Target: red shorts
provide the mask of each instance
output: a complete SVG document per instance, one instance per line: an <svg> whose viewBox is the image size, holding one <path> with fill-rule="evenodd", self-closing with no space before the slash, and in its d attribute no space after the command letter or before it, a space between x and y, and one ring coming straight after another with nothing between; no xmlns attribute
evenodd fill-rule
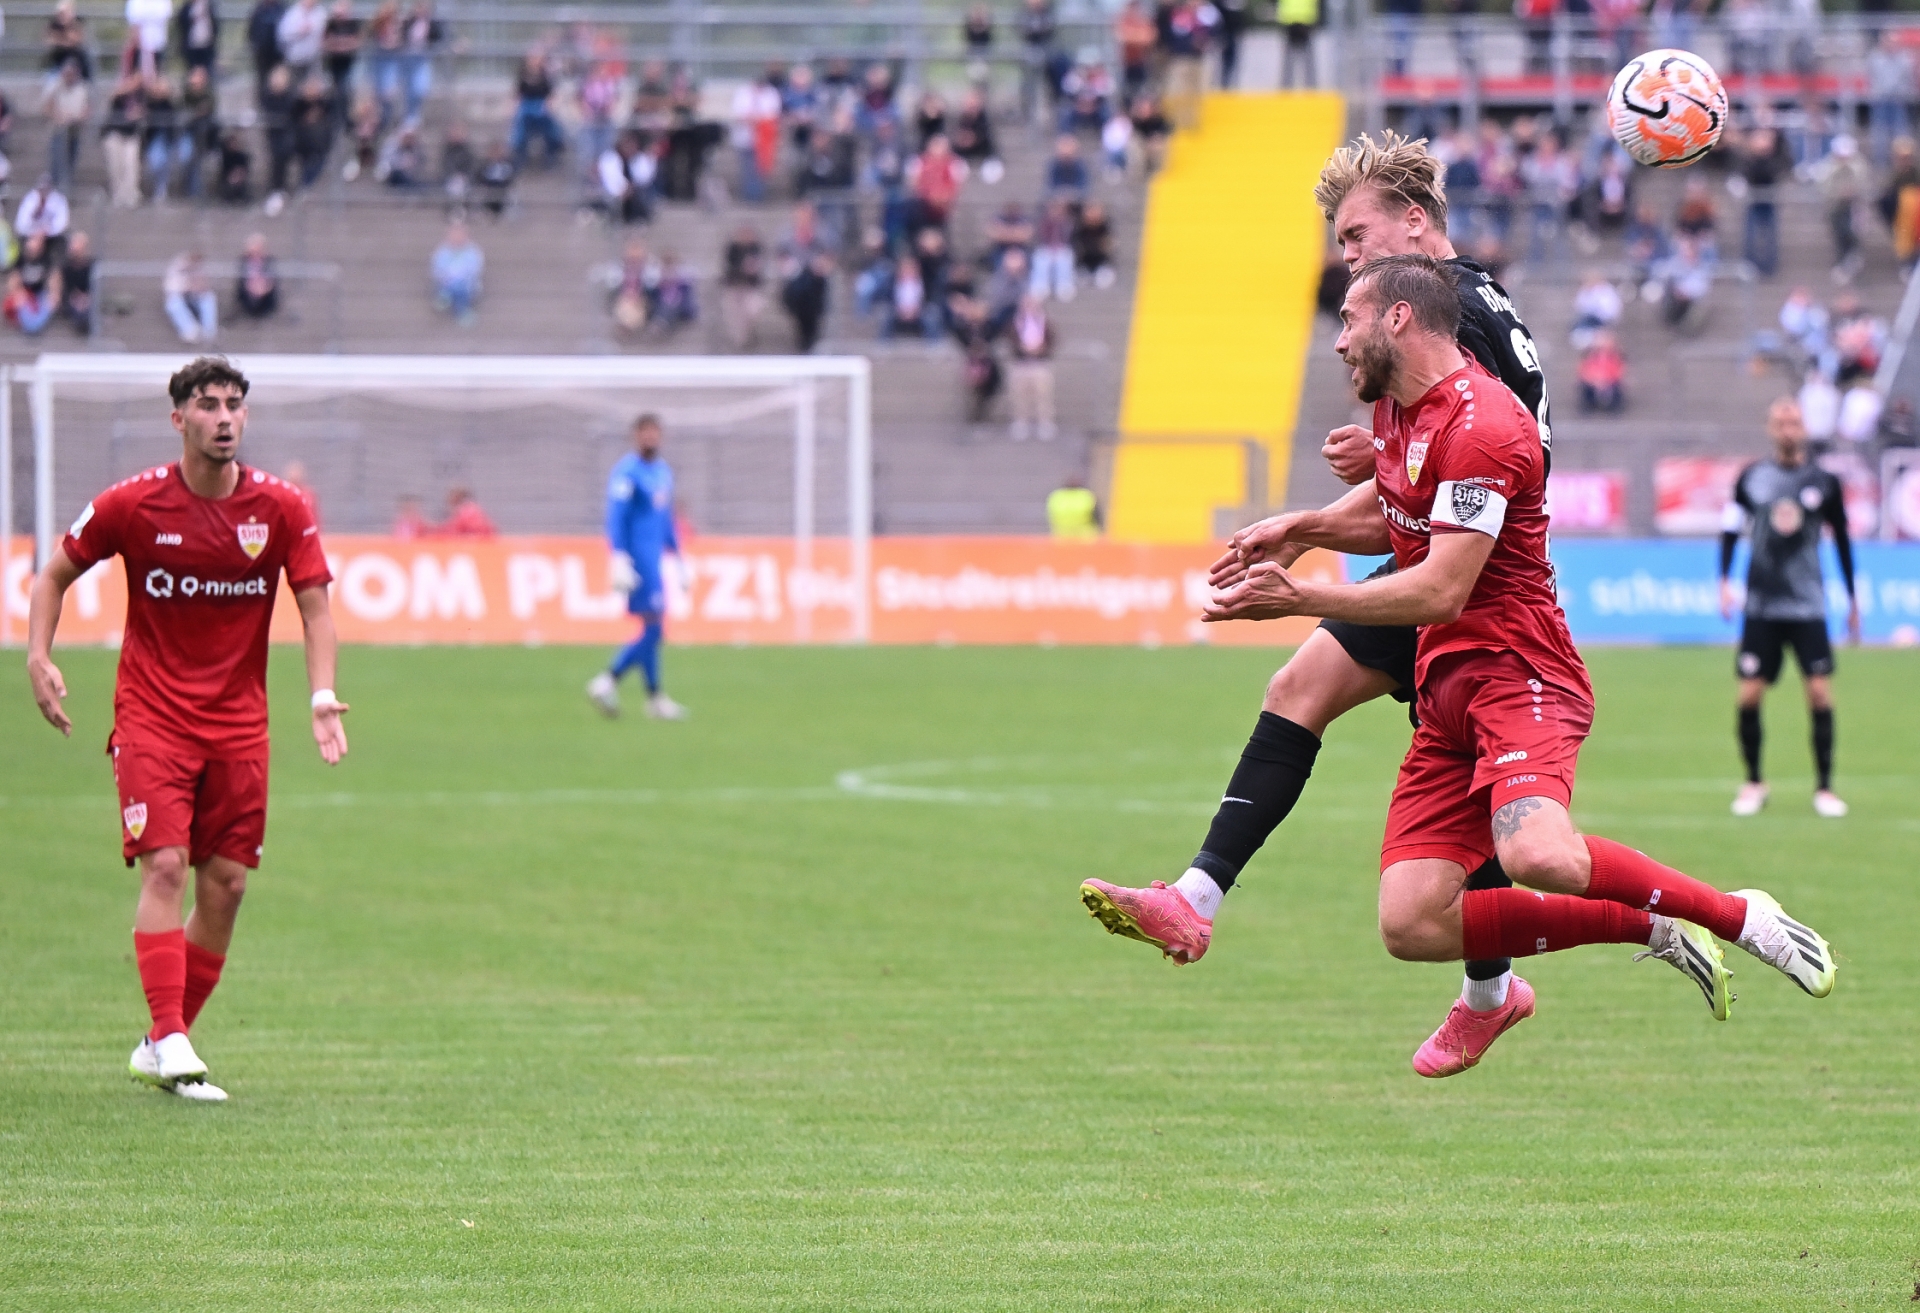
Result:
<svg viewBox="0 0 1920 1313"><path fill-rule="evenodd" d="M1431 662L1415 703L1419 721L1392 795L1382 853L1382 869L1401 861L1436 857L1456 862L1471 873L1493 855L1491 814L1515 798L1539 795L1570 805L1578 752L1592 725L1593 705L1585 693L1543 683L1521 657L1507 650L1448 653Z"/></svg>
<svg viewBox="0 0 1920 1313"><path fill-rule="evenodd" d="M130 867L139 854L169 847L187 847L190 865L198 866L216 855L252 868L259 866L266 819L268 759L264 756L236 759L210 758L193 749L146 740L130 740L116 733L109 744L123 821L123 855Z"/></svg>

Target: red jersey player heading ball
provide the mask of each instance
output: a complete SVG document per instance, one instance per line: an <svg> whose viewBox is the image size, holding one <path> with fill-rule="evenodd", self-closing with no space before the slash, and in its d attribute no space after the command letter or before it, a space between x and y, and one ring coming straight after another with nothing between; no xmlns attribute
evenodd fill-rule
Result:
<svg viewBox="0 0 1920 1313"><path fill-rule="evenodd" d="M267 643L280 575L284 570L303 619L314 737L324 761L335 765L348 751L341 717L348 709L333 693L337 643L326 588L331 579L310 508L296 488L237 460L246 422L248 382L224 357L201 357L171 376L172 424L184 443L179 463L146 469L106 490L85 507L34 583L31 597L28 668L36 702L50 724L70 735L64 680L49 656L66 591L87 569L117 554L125 561L129 596L109 743L123 822L123 856L142 873L133 939L152 1024L129 1060L135 1078L189 1099L223 1101L186 1034L219 979L249 870L258 866L264 835L268 776ZM194 909L182 925L188 868L194 875Z"/></svg>
<svg viewBox="0 0 1920 1313"><path fill-rule="evenodd" d="M1698 983L1719 1020L1731 1002L1718 937L1735 942L1817 997L1832 991L1835 967L1827 943L1758 889L1726 894L1611 840L1579 834L1569 816L1577 754L1593 720L1592 691L1557 604L1547 551L1542 452L1533 420L1515 397L1456 347L1459 295L1447 270L1429 257L1403 254L1363 264L1347 291L1337 349L1351 368L1358 399L1373 403L1378 510L1361 505L1304 517L1295 539L1350 552L1393 551L1399 572L1355 585L1323 585L1296 579L1273 561L1251 561L1207 612L1213 620L1309 614L1365 624L1416 624L1416 731L1395 786L1382 849L1380 934L1394 957L1422 961L1527 956L1597 942L1639 943ZM1449 1076L1477 1063L1495 1037L1533 1011L1533 991L1515 976L1508 999L1483 1012L1461 1003L1414 1057L1421 1075ZM1534 889L1464 890L1465 877L1495 851L1512 879Z"/></svg>

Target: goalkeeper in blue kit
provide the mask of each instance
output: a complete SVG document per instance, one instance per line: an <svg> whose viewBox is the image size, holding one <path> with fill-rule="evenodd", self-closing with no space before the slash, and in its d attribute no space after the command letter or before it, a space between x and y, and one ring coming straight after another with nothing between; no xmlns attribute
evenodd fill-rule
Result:
<svg viewBox="0 0 1920 1313"><path fill-rule="evenodd" d="M647 688L646 712L656 719L681 720L687 711L661 691L660 658L666 600L662 570L663 554L680 552L674 518L672 470L660 456L662 429L657 417L647 413L633 425L634 450L619 459L610 474L607 492L606 529L610 548L609 587L627 595L627 612L642 619L641 636L617 652L608 668L589 680L586 691L593 704L609 718L619 715L618 681L637 666Z"/></svg>

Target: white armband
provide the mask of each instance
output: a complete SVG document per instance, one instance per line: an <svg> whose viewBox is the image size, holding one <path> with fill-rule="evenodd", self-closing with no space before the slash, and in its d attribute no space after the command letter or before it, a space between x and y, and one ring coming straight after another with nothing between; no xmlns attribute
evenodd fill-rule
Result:
<svg viewBox="0 0 1920 1313"><path fill-rule="evenodd" d="M1496 539L1503 525L1508 502L1506 497L1480 484L1452 480L1439 483L1435 495L1430 521L1433 526L1443 525L1476 531Z"/></svg>
<svg viewBox="0 0 1920 1313"><path fill-rule="evenodd" d="M324 705L333 705L337 700L334 690L330 688L324 688L313 692L311 700L311 706L314 710L318 710Z"/></svg>
<svg viewBox="0 0 1920 1313"><path fill-rule="evenodd" d="M1724 508L1721 521L1721 530L1725 533L1740 534L1747 527L1747 515L1744 509L1739 503L1731 501Z"/></svg>

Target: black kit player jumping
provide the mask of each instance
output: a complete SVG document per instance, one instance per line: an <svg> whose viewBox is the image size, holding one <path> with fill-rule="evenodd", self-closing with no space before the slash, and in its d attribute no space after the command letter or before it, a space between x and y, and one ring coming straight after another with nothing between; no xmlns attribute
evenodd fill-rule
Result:
<svg viewBox="0 0 1920 1313"><path fill-rule="evenodd" d="M1082 900L1110 931L1152 943L1178 964L1196 962L1209 946L1213 917L1244 866L1292 810L1310 773L1327 726L1347 711L1384 695L1409 703L1413 700L1416 629L1325 620L1269 683L1260 718L1229 784L1202 848L1179 881L1135 890L1092 879L1081 885ZM1534 341L1505 292L1485 268L1458 255L1446 235L1446 201L1441 166L1424 144L1388 132L1378 144L1366 136L1335 152L1323 170L1314 197L1329 220L1349 271L1382 256L1424 254L1444 262L1457 281L1462 312L1456 341L1515 394L1536 420L1542 444L1550 452L1549 400ZM1239 531L1214 569L1215 585L1261 559L1287 566L1313 544L1288 540L1295 517L1282 514ZM1330 434L1324 453L1337 474L1355 487L1336 506L1376 503L1374 434L1349 425ZM1482 1013L1504 1007L1512 977L1508 958L1469 961L1459 1007ZM1511 883L1494 858L1469 877L1468 889L1507 888ZM1438 1069L1419 1068L1423 1075L1446 1076L1473 1066L1484 1047L1455 1053ZM1417 480L1424 443L1409 449L1409 475Z"/></svg>
<svg viewBox="0 0 1920 1313"><path fill-rule="evenodd" d="M1819 554L1823 526L1831 531L1849 604L1848 637L1856 643L1861 633L1851 546L1841 486L1836 476L1809 461L1807 434L1799 405L1787 397L1770 406L1767 423L1775 457L1750 464L1739 475L1723 521L1718 568L1722 616L1731 620L1736 598L1729 576L1738 539L1744 530L1751 538L1743 628L1736 660L1739 741L1747 776L1731 807L1734 816L1755 816L1767 802L1769 791L1761 775L1762 700L1781 673L1785 649L1791 646L1801 673L1810 712L1816 779L1813 807L1822 818L1843 818L1849 809L1831 789L1834 737L1831 679L1835 665L1827 624L1826 586Z"/></svg>

